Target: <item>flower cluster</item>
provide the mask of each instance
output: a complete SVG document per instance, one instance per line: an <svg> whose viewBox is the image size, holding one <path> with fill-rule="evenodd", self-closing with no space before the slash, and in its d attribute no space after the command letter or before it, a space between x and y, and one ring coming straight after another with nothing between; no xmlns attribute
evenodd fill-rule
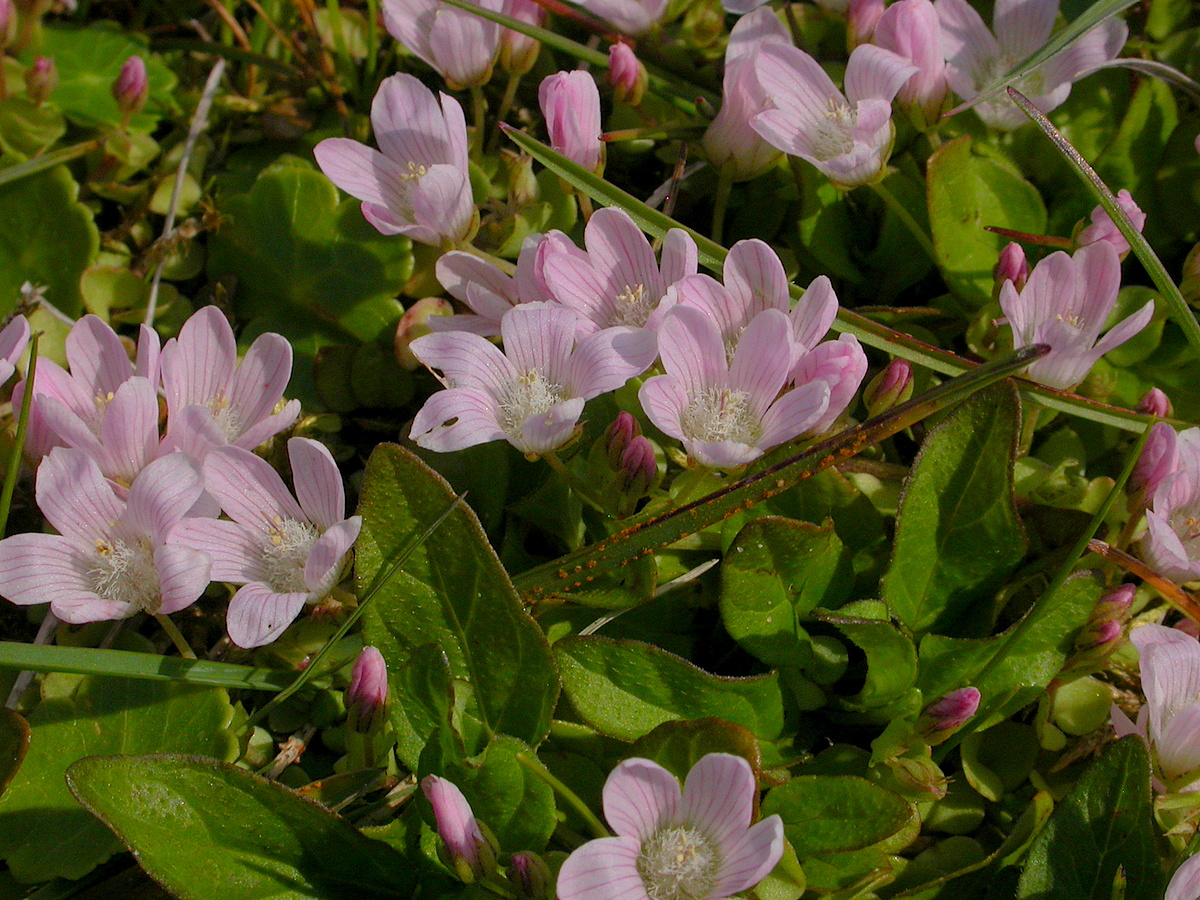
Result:
<svg viewBox="0 0 1200 900"><path fill-rule="evenodd" d="M48 603L58 619L74 624L132 616L137 613L171 614L194 603L212 579L242 586L230 604L229 637L243 648L274 641L306 604L324 598L338 581L359 528L358 517L346 518L340 474L327 448L312 440L294 437L288 444L298 501L272 467L251 451L296 422L300 403L282 399L293 366L291 345L278 334L261 334L239 362L232 327L214 306L196 312L163 348L153 330L143 326L134 361L113 329L93 315L81 318L65 341L69 371L48 360L40 360L33 385L27 451L40 462L35 489L39 507L58 534L21 534L0 541L0 594L21 605ZM1 344L23 328L15 323L0 335ZM165 426L160 425L160 394L167 410ZM18 402L28 388L23 381L13 393Z"/></svg>

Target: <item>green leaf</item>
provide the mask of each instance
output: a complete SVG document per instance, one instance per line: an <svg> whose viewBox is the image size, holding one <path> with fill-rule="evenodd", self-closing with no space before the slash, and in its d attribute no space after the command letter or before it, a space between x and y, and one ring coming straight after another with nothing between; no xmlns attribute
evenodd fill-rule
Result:
<svg viewBox="0 0 1200 900"><path fill-rule="evenodd" d="M156 127L161 116L177 110L172 94L177 83L175 74L158 56L150 53L144 41L125 32L114 22L99 22L80 29L68 26L51 26L44 29L41 53L54 59L60 77L51 99L71 120L85 127L120 126L122 114L112 94L112 86L127 59L137 54L146 64L149 89L148 101L144 109L130 118L129 128L135 132L148 133Z"/></svg>
<svg viewBox="0 0 1200 900"><path fill-rule="evenodd" d="M678 656L642 642L592 637L567 637L554 644L565 693L585 723L603 734L625 741L635 741L665 722L717 717L745 727L761 742L765 766L778 765L789 753L774 743L783 742L786 734L783 698L777 673L747 678L730 678L711 675Z"/></svg>
<svg viewBox="0 0 1200 900"><path fill-rule="evenodd" d="M535 746L546 736L559 685L546 636L523 607L472 510L461 504L440 527L435 538L419 547L380 591L363 617L365 641L379 649L392 669L404 666L417 648L433 643L447 655L453 678L464 683L463 715L477 721L485 736L504 732ZM366 590L378 572L405 542L442 514L455 497L448 484L406 449L387 444L378 446L368 462L360 504L363 526L356 553L356 576L360 593ZM392 704L402 706L410 699L402 693ZM405 764L416 765L410 754Z"/></svg>
<svg viewBox="0 0 1200 900"><path fill-rule="evenodd" d="M416 649L402 666L388 668L391 700L388 706L389 714L396 736L396 755L414 770L426 745L435 734L444 742L457 740L456 752L449 754L453 759L466 755L461 734L455 729L453 680L447 655L431 643Z"/></svg>
<svg viewBox="0 0 1200 900"><path fill-rule="evenodd" d="M387 845L364 836L340 818L285 787L216 760L180 755L92 757L73 765L66 776L72 793L128 845L143 868L175 895L186 900L226 900L251 897L278 900L339 900L346 897L385 898L411 895L417 887L411 863Z"/></svg>
<svg viewBox="0 0 1200 900"><path fill-rule="evenodd" d="M66 126L62 115L53 104L36 105L24 97L8 96L0 100L0 151L25 157L32 157L47 149L65 134Z"/></svg>
<svg viewBox="0 0 1200 900"><path fill-rule="evenodd" d="M14 876L21 881L41 881L56 877L80 878L121 848L103 826L80 808L68 790L62 774L70 764L84 757L111 753L192 752L230 760L237 754L236 741L229 728L234 712L225 690L190 687L186 685L89 676L50 675L42 685L43 700L28 717L31 730L30 753L0 803L0 856L6 859Z"/></svg>
<svg viewBox="0 0 1200 900"><path fill-rule="evenodd" d="M711 717L695 720L665 722L635 742L629 750L629 757L647 758L657 762L681 780L685 779L692 767L704 756L711 753L727 753L744 757L757 776L762 770L762 754L754 734L745 727L719 718Z"/></svg>
<svg viewBox="0 0 1200 900"><path fill-rule="evenodd" d="M1126 882L1124 900L1161 900L1165 885L1155 839L1158 830L1153 813L1150 784L1151 766L1145 743L1140 737L1131 735L1110 744L1076 783L1071 792L1056 809L1030 849L1017 889L1016 900L1111 900L1118 869L1123 869Z"/></svg>
<svg viewBox="0 0 1200 900"><path fill-rule="evenodd" d="M853 578L850 559L830 520L821 526L778 517L754 519L741 530L723 559L720 610L727 632L747 650L771 666L804 666L811 656L808 635L799 622L815 607L837 608L848 597Z"/></svg>
<svg viewBox="0 0 1200 900"><path fill-rule="evenodd" d="M878 709L901 699L913 685L917 677L917 652L912 640L888 620L886 607L877 601L859 601L833 613L822 613L819 617L822 621L834 625L865 654L867 667L862 688L853 696L845 698L843 702L852 709L865 710ZM919 706L919 698L914 695L904 700L903 707Z"/></svg>
<svg viewBox="0 0 1200 900"><path fill-rule="evenodd" d="M928 434L906 481L898 513L892 561L882 583L882 597L894 615L912 631L948 633L964 619L986 626L991 620L991 600L1025 555L1026 538L1014 505L1013 468L1022 411L1015 391L1009 384L998 384L980 392L955 409Z"/></svg>
<svg viewBox="0 0 1200 900"><path fill-rule="evenodd" d="M930 225L938 262L947 285L961 299L975 307L981 306L991 298L994 266L1008 238L983 230L987 225L1036 234L1045 233L1046 211L1039 192L1016 171L990 158L973 154L971 136L963 135L939 148L929 159L927 167L927 185Z"/></svg>
<svg viewBox="0 0 1200 900"><path fill-rule="evenodd" d="M72 317L77 316L81 308L80 278L83 272L95 259L99 245L99 233L89 209L78 201L79 187L65 166L59 166L0 186L0 220L6 224L0 232L0 310L0 317L14 310L23 282L46 287L45 296L57 309Z"/></svg>
<svg viewBox="0 0 1200 900"><path fill-rule="evenodd" d="M15 711L7 708L0 708L0 796L2 796L20 768L28 749L30 737L30 728L25 719Z"/></svg>

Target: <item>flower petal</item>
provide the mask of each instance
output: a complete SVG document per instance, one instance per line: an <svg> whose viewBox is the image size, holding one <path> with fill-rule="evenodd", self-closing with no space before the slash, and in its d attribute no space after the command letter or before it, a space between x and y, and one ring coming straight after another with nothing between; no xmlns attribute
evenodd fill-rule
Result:
<svg viewBox="0 0 1200 900"><path fill-rule="evenodd" d="M243 525L230 521L202 518L189 518L182 521L170 534L167 543L181 545L205 554L211 559L211 580L233 584L244 584L254 581L264 581L268 577L263 565L263 540Z"/></svg>
<svg viewBox="0 0 1200 900"><path fill-rule="evenodd" d="M203 471L205 487L220 504L223 510L230 518L260 534L267 535L277 523L277 519L307 521L303 511L287 489L277 471L265 460L246 450L236 447L219 447L204 456Z"/></svg>
<svg viewBox="0 0 1200 900"><path fill-rule="evenodd" d="M182 521L199 499L204 489L197 463L183 453L174 453L152 462L136 478L129 491L125 521L140 533L156 543L164 541L175 526Z"/></svg>
<svg viewBox="0 0 1200 900"><path fill-rule="evenodd" d="M208 406L219 395L224 394L231 379L237 360L236 344L231 326L220 310L213 306L206 306L195 313L184 323L177 338L164 347L161 363L164 391L171 414L190 405Z"/></svg>
<svg viewBox="0 0 1200 900"><path fill-rule="evenodd" d="M723 847L723 861L717 883L713 890L713 897L731 897L759 883L774 869L783 855L785 843L782 821L778 815L772 815L745 831L730 845Z"/></svg>
<svg viewBox="0 0 1200 900"><path fill-rule="evenodd" d="M345 493L339 469L330 451L321 442L305 438L293 438L288 441L288 452L292 470L292 479L299 505L310 521L322 529L326 529L345 519Z"/></svg>
<svg viewBox="0 0 1200 900"><path fill-rule="evenodd" d="M300 613L308 597L307 593L279 593L271 590L267 585L255 582L242 586L232 599L227 612L227 630L233 643L245 649L251 649L271 642L281 635Z"/></svg>
<svg viewBox="0 0 1200 900"><path fill-rule="evenodd" d="M449 452L507 437L499 422L496 401L492 396L476 388L454 388L438 392L429 397L412 422L410 436L419 446L439 452Z"/></svg>
<svg viewBox="0 0 1200 900"><path fill-rule="evenodd" d="M180 545L157 547L154 553L154 561L159 577L161 597L160 614L170 614L188 607L198 599L210 582L211 558L205 553Z"/></svg>
<svg viewBox="0 0 1200 900"><path fill-rule="evenodd" d="M564 862L557 878L557 893L559 900L650 900L636 865L640 850L639 841L630 837L614 837L593 840L576 849Z"/></svg>
<svg viewBox="0 0 1200 900"><path fill-rule="evenodd" d="M741 756L723 753L709 753L702 757L690 770L686 779L679 811L680 822L692 824L719 844L723 860L728 848L734 845L750 824L757 788L755 776L748 762ZM726 896L732 892L718 891L717 896Z"/></svg>
<svg viewBox="0 0 1200 900"><path fill-rule="evenodd" d="M322 598L334 587L341 572L341 564L361 532L362 516L354 516L328 528L314 544L306 560L304 575L305 584L314 600Z"/></svg>
<svg viewBox="0 0 1200 900"><path fill-rule="evenodd" d="M606 821L621 838L634 838L641 843L663 824L676 822L681 798L681 788L675 776L654 761L633 757L618 764L609 775L603 790L603 805Z"/></svg>
<svg viewBox="0 0 1200 900"><path fill-rule="evenodd" d="M35 493L38 506L47 520L62 535L82 542L87 545L107 536L116 522L124 515L125 507L92 458L80 450L57 448L49 454L38 469Z"/></svg>

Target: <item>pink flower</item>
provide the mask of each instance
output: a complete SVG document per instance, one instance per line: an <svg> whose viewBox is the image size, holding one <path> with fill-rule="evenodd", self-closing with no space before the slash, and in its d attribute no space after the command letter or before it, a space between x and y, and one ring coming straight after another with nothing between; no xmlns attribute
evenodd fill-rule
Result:
<svg viewBox="0 0 1200 900"><path fill-rule="evenodd" d="M633 48L622 40L609 46L609 79L617 99L635 106L640 103L648 84L648 73L635 54Z"/></svg>
<svg viewBox="0 0 1200 900"><path fill-rule="evenodd" d="M383 234L403 234L414 240L436 246L458 243L468 238L478 223L468 175L467 131L461 108L454 99L442 93L440 106L430 90L412 75L398 74L383 80L372 104L371 122L382 153L346 137L322 140L313 151L320 168L340 189L362 201L363 216ZM454 13L478 22L486 21L466 12L445 6L447 13Z"/></svg>
<svg viewBox="0 0 1200 900"><path fill-rule="evenodd" d="M184 455L173 454L149 464L134 481L126 501L119 498L94 461L83 451L56 447L38 469L36 492L39 508L59 534L25 533L0 541L0 593L19 605L49 603L55 616L72 624L124 618L140 612L171 614L194 603L209 583L209 556L175 542L173 532L204 493L196 465Z"/></svg>
<svg viewBox="0 0 1200 900"><path fill-rule="evenodd" d="M1122 259L1129 253L1130 245L1103 207L1097 206L1091 214L1091 224L1080 231L1076 238L1076 246L1081 247L1100 241L1106 241L1112 244ZM1146 217L1127 190L1122 189L1118 195L1118 204L1140 233L1144 228Z"/></svg>
<svg viewBox="0 0 1200 900"><path fill-rule="evenodd" d="M1018 292L1022 290L1028 280L1029 268L1025 253L1021 245L1015 242L1009 242L1001 252L994 270L994 277L997 283L996 291L1004 281L1011 281Z"/></svg>
<svg viewBox="0 0 1200 900"><path fill-rule="evenodd" d="M561 867L557 887L560 900L644 900L669 897L708 900L731 897L758 884L776 866L784 850L783 824L777 814L751 826L757 785L749 765L742 757L712 752L693 765L681 793L678 781L668 771L650 760L633 757L619 764L608 777L603 792L604 815L617 836L593 840L573 852Z"/></svg>
<svg viewBox="0 0 1200 900"><path fill-rule="evenodd" d="M769 107L767 96L759 83L754 64L753 51L769 43L790 46L791 38L779 17L770 9L759 9L740 18L731 30L726 51L722 103L717 115L710 124L703 137L704 152L713 166L728 170L734 182L756 177L772 166L779 157L779 151L756 132L751 123L756 115Z"/></svg>
<svg viewBox="0 0 1200 900"><path fill-rule="evenodd" d="M144 106L148 97L149 89L147 72L144 61L138 56L132 56L126 60L111 88L114 97L123 114L127 117L140 111Z"/></svg>
<svg viewBox="0 0 1200 900"><path fill-rule="evenodd" d="M1160 484L1177 470L1179 465L1178 437L1174 428L1166 423L1159 422L1152 426L1150 433L1128 481L1128 489L1130 493L1146 498L1152 497Z"/></svg>
<svg viewBox="0 0 1200 900"><path fill-rule="evenodd" d="M590 172L596 172L601 168L603 157L602 129L599 92L592 76L584 70L559 71L543 79L539 87L539 104L545 119L552 148Z"/></svg>
<svg viewBox="0 0 1200 900"><path fill-rule="evenodd" d="M211 305L197 311L184 323L177 338L168 341L162 352L161 375L169 416L167 445L184 451L200 461L211 448L230 444L250 451L293 424L300 412L300 401L291 401L275 412L291 375L292 351L289 341L275 333L260 334L239 363L233 330L221 311Z"/></svg>
<svg viewBox="0 0 1200 900"><path fill-rule="evenodd" d="M469 11L450 6L437 0L384 0L383 9L384 24L388 32L414 54L433 68L444 78L452 91L484 85L489 81L500 44L501 26ZM482 8L500 13L504 7L504 0L474 0Z"/></svg>
<svg viewBox="0 0 1200 900"><path fill-rule="evenodd" d="M879 46L893 52L918 69L901 87L896 97L901 106L912 110L918 120L929 126L935 125L943 110L949 90L941 48L941 31L937 12L931 0L900 0L884 11L874 29L874 42Z"/></svg>
<svg viewBox="0 0 1200 900"><path fill-rule="evenodd" d="M591 13L611 23L620 31L629 35L637 35L647 31L658 24L667 10L667 0L586 0L585 8Z"/></svg>
<svg viewBox="0 0 1200 900"><path fill-rule="evenodd" d="M1169 398L1164 391L1156 387L1149 390L1139 401L1136 408L1139 413L1164 418L1173 416L1173 408Z"/></svg>
<svg viewBox="0 0 1200 900"><path fill-rule="evenodd" d="M504 353L480 336L459 331L427 335L412 342L411 351L431 370L440 370L447 389L431 395L413 421L411 432L414 441L427 449L446 452L504 438L530 457L556 450L572 438L586 400L620 387L630 378L646 370L655 358L654 342L633 328L612 328L589 335L576 345L576 313L541 302L515 306L501 320Z"/></svg>
<svg viewBox="0 0 1200 900"><path fill-rule="evenodd" d="M461 251L452 251L441 256L436 263L437 279L449 294L469 307L473 314L454 315L430 322L431 331L467 331L487 337L499 336L500 322L505 312L520 303L551 301L551 296L542 285L535 271L539 248L543 240L543 235L535 234L524 239L517 261L515 275L510 275L472 253Z"/></svg>
<svg viewBox="0 0 1200 900"><path fill-rule="evenodd" d="M1194 854L1182 863L1172 876L1165 893L1164 900L1196 900L1200 895L1200 854Z"/></svg>
<svg viewBox="0 0 1200 900"><path fill-rule="evenodd" d="M845 75L846 95L839 91L824 70L811 56L795 47L772 43L762 47L754 59L759 82L774 107L758 114L751 122L754 129L776 148L808 161L837 185L848 188L871 182L881 177L894 137L891 103L900 87L919 70L893 53L873 45L860 45L850 56Z"/></svg>
<svg viewBox="0 0 1200 900"><path fill-rule="evenodd" d="M22 315L16 315L0 332L0 384L5 383L14 374L17 361L25 350L30 336L30 327L27 319Z"/></svg>
<svg viewBox="0 0 1200 900"><path fill-rule="evenodd" d="M1154 313L1154 302L1148 302L1140 310L1118 324L1101 338L1100 333L1115 304L1120 284L1120 261L1112 244L1102 241L1079 250L1072 256L1059 251L1038 262L1021 292L1008 280L1000 286L999 302L1013 332L1014 346L1018 349L1040 343L1049 345L1052 351L1029 366L1027 377L1057 389L1069 390L1083 380L1098 359L1137 334L1148 324Z"/></svg>
<svg viewBox="0 0 1200 900"><path fill-rule="evenodd" d="M919 717L915 727L917 733L931 746L942 743L969 721L977 712L981 699L981 692L976 687L966 687L949 693L926 706Z"/></svg>
<svg viewBox="0 0 1200 900"><path fill-rule="evenodd" d="M788 317L776 308L763 311L752 319L736 343L731 362L727 362L726 347L716 322L700 309L680 304L667 315L659 332L659 349L665 374L648 379L638 392L643 410L660 430L682 442L689 456L708 467L733 468L751 462L768 449L815 428L830 405L830 386L819 377L781 395L791 368L793 341Z"/></svg>
<svg viewBox="0 0 1200 900"><path fill-rule="evenodd" d="M946 77L950 88L965 100L969 100L1044 45L1050 36L1059 8L1059 0L997 0L993 13L994 35L966 0L936 0L935 4L941 25L942 49L947 64ZM1073 83L1115 57L1124 44L1128 34L1127 26L1120 19L1109 19L1080 37L1067 49L1014 84L1041 112L1048 113L1067 100ZM1007 97L1003 96L979 103L974 108L984 122L994 128L1010 130L1028 122L1027 116Z"/></svg>
<svg viewBox="0 0 1200 900"><path fill-rule="evenodd" d="M673 284L697 271L697 249L692 238L683 229L670 229L664 239L659 264L649 241L626 212L614 207L607 207L596 211L585 228L585 253L560 232L549 233L539 249L537 267L546 290L556 301L580 314L577 324L580 337L611 327L624 326L655 331L667 306L663 302Z"/></svg>
<svg viewBox="0 0 1200 900"><path fill-rule="evenodd" d="M1183 632L1159 625L1149 624L1133 629L1129 637L1139 652L1143 691L1147 699L1134 724L1114 703L1111 712L1113 726L1119 737L1136 733L1147 741L1155 757L1166 788L1172 792L1183 789L1200 775L1200 669L1200 642Z"/></svg>
<svg viewBox="0 0 1200 900"><path fill-rule="evenodd" d="M502 66L511 74L524 74L533 68L540 51L540 43L535 39L511 29L503 28L501 32L500 45L500 58ZM503 13L526 24L541 26L545 20L546 9L534 0L505 0Z"/></svg>
<svg viewBox="0 0 1200 900"><path fill-rule="evenodd" d="M1180 584L1200 579L1200 428L1187 429L1171 439L1162 429L1170 429L1165 423L1159 423L1152 432L1146 448L1156 456L1148 456L1145 451L1138 464L1138 474L1150 483L1157 477L1151 506L1146 512L1147 532L1140 545L1141 557L1163 576ZM1169 465L1175 470L1169 474L1165 473Z"/></svg>
<svg viewBox="0 0 1200 900"><path fill-rule="evenodd" d="M388 686L386 662L378 649L368 646L363 648L353 668L351 683L345 691L345 701L347 709L347 724L353 730L360 733L367 733L380 724L385 714L388 694Z"/></svg>
<svg viewBox="0 0 1200 900"><path fill-rule="evenodd" d="M451 867L463 882L472 883L484 877L495 865L495 853L482 831L466 798L454 783L435 775L428 775L422 781L420 786L433 808L439 836L443 841Z"/></svg>
<svg viewBox="0 0 1200 900"><path fill-rule="evenodd" d="M299 614L305 604L314 604L328 595L341 578L349 552L361 529L361 516L345 517L345 494L336 464L325 445L306 438L291 438L288 447L296 495L289 493L278 473L265 460L238 446L219 447L206 455L203 466L205 488L233 521L191 519L182 524L173 537L181 544L208 553L212 558L212 580L243 585L232 598L227 617L228 634L235 644L248 649L274 641Z"/></svg>

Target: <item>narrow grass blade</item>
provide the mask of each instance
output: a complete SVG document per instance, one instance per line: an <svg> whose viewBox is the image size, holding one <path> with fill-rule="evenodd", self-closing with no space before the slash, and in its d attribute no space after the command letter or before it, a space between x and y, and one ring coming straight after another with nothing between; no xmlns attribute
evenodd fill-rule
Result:
<svg viewBox="0 0 1200 900"><path fill-rule="evenodd" d="M86 155L101 144L101 140L93 139L36 157L0 170L0 186L7 184Z"/></svg>

